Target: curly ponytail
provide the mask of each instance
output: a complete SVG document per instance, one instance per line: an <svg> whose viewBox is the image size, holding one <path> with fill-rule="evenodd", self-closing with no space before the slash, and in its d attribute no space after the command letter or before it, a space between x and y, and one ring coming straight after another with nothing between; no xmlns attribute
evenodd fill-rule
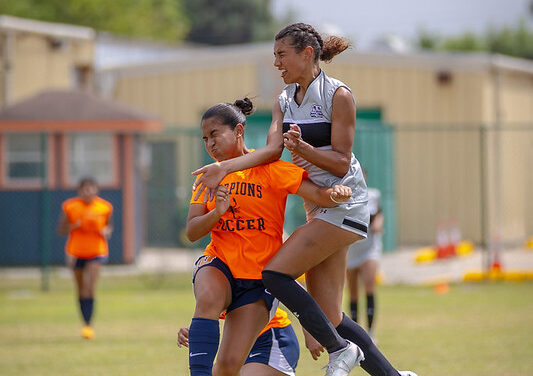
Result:
<svg viewBox="0 0 533 376"><path fill-rule="evenodd" d="M320 60L327 62L330 62L334 57L350 47L351 44L349 40L345 38L334 36L330 36L325 40L320 56Z"/></svg>

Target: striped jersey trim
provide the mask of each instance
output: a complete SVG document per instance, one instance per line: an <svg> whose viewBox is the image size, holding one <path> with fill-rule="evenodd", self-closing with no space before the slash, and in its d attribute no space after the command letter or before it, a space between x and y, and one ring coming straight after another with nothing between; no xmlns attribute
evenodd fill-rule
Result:
<svg viewBox="0 0 533 376"><path fill-rule="evenodd" d="M295 124L301 125L300 128L302 135L302 139L307 143L315 147L321 147L331 145L331 123L327 122L308 123L304 124L300 122ZM290 129L289 124L294 124L290 122L283 122L283 132L286 132Z"/></svg>
<svg viewBox="0 0 533 376"><path fill-rule="evenodd" d="M358 222L345 218L342 223L343 225L356 229L365 233L365 235L368 231L368 230L367 226Z"/></svg>

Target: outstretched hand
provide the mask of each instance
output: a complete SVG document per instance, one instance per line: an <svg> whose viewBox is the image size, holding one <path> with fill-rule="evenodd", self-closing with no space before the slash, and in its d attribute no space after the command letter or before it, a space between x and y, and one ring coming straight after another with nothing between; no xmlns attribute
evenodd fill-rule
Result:
<svg viewBox="0 0 533 376"><path fill-rule="evenodd" d="M216 207L215 209L220 216L221 216L229 209L230 205L230 196L228 190L228 188L224 185L220 185L216 191L216 202L215 200Z"/></svg>
<svg viewBox="0 0 533 376"><path fill-rule="evenodd" d="M192 175L202 175L193 183L193 191L198 189L195 194L193 199L196 201L205 190L205 193L203 201L204 203L214 198L219 184L226 175L227 174L223 167L218 163L213 163L204 166L192 172Z"/></svg>
<svg viewBox="0 0 533 376"><path fill-rule="evenodd" d="M320 358L321 353L325 351L325 348L308 332L304 329L302 328L304 334L305 342L306 347L309 351L314 360L318 360L319 356Z"/></svg>
<svg viewBox="0 0 533 376"><path fill-rule="evenodd" d="M300 127L296 124L289 124L290 129L287 132L283 133L284 145L285 148L292 152L298 152L299 147L301 143L305 143L302 139L301 131Z"/></svg>
<svg viewBox="0 0 533 376"><path fill-rule="evenodd" d="M189 347L189 343L188 339L189 329L187 328L180 328L178 334L177 343L178 347L180 347L181 349L182 346Z"/></svg>

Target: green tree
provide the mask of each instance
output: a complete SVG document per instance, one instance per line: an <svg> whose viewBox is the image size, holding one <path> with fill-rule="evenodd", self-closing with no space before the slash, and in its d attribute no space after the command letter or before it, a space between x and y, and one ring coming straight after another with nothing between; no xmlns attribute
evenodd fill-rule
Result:
<svg viewBox="0 0 533 376"><path fill-rule="evenodd" d="M419 28L417 34L417 41L416 43L418 47L424 50L435 50L440 42L439 38L436 34L429 31L425 28Z"/></svg>
<svg viewBox="0 0 533 376"><path fill-rule="evenodd" d="M277 27L270 9L270 0L184 0L185 7L191 26L186 39L192 42L216 45L220 45L251 42L253 41L270 40L273 36Z"/></svg>
<svg viewBox="0 0 533 376"><path fill-rule="evenodd" d="M184 14L180 0L45 0L17 0L15 1L0 1L0 14L8 15L45 21L88 26L97 30L110 32L124 35L171 41L181 41L189 30L188 21Z"/></svg>
<svg viewBox="0 0 533 376"><path fill-rule="evenodd" d="M499 29L492 28L480 36L470 32L454 37L442 38L423 29L418 31L417 44L419 48L428 50L467 51L485 51L529 59L533 59L533 31L528 26L524 20L514 27L506 27Z"/></svg>
<svg viewBox="0 0 533 376"><path fill-rule="evenodd" d="M456 38L449 38L444 40L441 47L443 50L462 51L481 51L486 50L486 43L483 37L478 36L471 32L467 32L464 34Z"/></svg>
<svg viewBox="0 0 533 376"><path fill-rule="evenodd" d="M487 49L490 51L508 55L521 57L529 59L533 59L533 32L523 20L517 28L505 28L501 30L490 30L487 34Z"/></svg>

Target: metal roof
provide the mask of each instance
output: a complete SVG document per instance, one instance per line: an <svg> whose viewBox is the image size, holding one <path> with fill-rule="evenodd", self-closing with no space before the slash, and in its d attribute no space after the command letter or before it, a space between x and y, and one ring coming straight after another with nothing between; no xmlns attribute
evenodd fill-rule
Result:
<svg viewBox="0 0 533 376"><path fill-rule="evenodd" d="M101 98L83 91L65 90L46 90L25 100L9 106L0 111L0 131L16 132L21 131L83 131L110 130L124 132L151 131L157 131L161 129L161 125L156 116L140 110L136 108Z"/></svg>
<svg viewBox="0 0 533 376"><path fill-rule="evenodd" d="M4 15L0 15L0 31L7 31L32 33L64 38L90 40L95 39L95 31L91 28L87 27L56 23L47 22L21 18Z"/></svg>
<svg viewBox="0 0 533 376"><path fill-rule="evenodd" d="M533 61L525 59L496 54L477 52L452 52L418 51L403 53L375 51L358 51L350 49L334 58L334 62L361 65L367 64L377 66L416 67L425 68L478 71L496 68L501 70L514 71L533 75ZM164 56L157 61L134 63L104 67L100 72L115 72L127 75L150 74L161 72L176 71L198 67L212 67L236 64L243 62L273 60L273 48L271 42L223 46L209 46L190 48L184 48L176 47L174 56Z"/></svg>

